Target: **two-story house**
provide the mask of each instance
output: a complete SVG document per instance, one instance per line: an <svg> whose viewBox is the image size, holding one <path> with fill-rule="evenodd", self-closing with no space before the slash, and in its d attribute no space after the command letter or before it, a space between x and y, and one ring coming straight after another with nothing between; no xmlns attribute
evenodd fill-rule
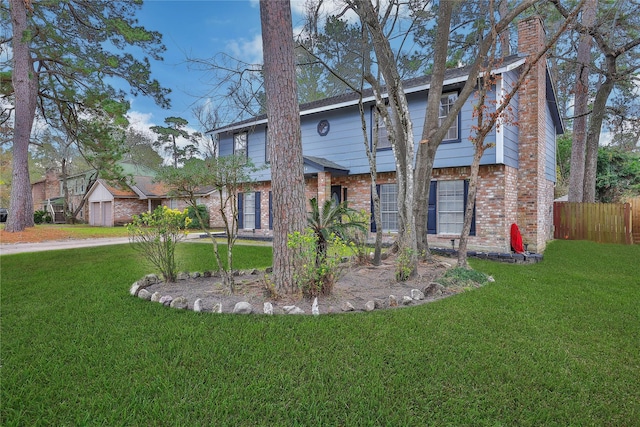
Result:
<svg viewBox="0 0 640 427"><path fill-rule="evenodd" d="M511 103L514 119L492 131L486 140L496 144L482 156L475 214L468 248L486 251L506 252L510 251L510 229L512 223L517 223L530 250L541 252L552 235L553 191L556 179L556 135L563 133L563 127L556 103L556 95L544 57L535 67ZM330 197L338 201L348 200L351 208L372 212L371 184L368 161L365 152L357 94L346 94L299 106L307 199L317 197L320 203ZM470 167L474 149L469 139L474 121L472 113L475 96L470 96L437 152L432 176L429 205L428 240L432 246L451 247L451 240L459 237L462 227ZM255 165L267 167L255 175L256 184L239 196L239 223L242 233L271 235L271 192L267 133L268 121L265 115L209 131L219 139L220 155L240 154L249 157ZM497 102L517 79L528 56L537 53L544 45L544 28L539 18L533 17L519 22L518 54L505 58L498 69L493 70L497 80L490 97ZM382 224L372 224L372 232L392 233L397 230L397 192L394 157L382 125L377 152L378 189L381 199ZM404 86L413 122L415 142L420 141L429 93L429 76L405 81ZM447 71L440 103L441 116L445 117L467 79L467 69L460 68ZM374 127L374 99L370 96L365 99L369 133Z"/></svg>

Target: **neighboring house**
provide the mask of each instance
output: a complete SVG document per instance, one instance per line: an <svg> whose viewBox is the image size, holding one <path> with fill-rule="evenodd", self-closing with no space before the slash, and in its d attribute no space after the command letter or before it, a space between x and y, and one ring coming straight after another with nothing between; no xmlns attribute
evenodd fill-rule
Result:
<svg viewBox="0 0 640 427"><path fill-rule="evenodd" d="M50 213L53 220L57 223L65 223L63 206L64 198L63 179L59 170L52 168L47 171L44 178L36 182L32 183L32 194L35 210L44 210ZM97 181L97 171L95 169L71 175L66 178L69 197L70 210L75 210L87 197L90 189ZM156 174L151 170L143 166L127 162L120 162L124 175L147 176L151 181ZM86 200L81 210L79 213L77 219L84 222L92 223L94 222L90 216L90 207Z"/></svg>
<svg viewBox="0 0 640 427"><path fill-rule="evenodd" d="M148 176L132 176L127 184L114 184L99 178L90 189L87 195L87 203L89 207L89 225L110 227L131 222L132 216L155 210L159 206L166 206L173 209L184 210L187 206L186 200L169 196L170 190L166 185L154 181L154 177ZM203 189L197 195L199 199L196 203L206 205L211 213L213 209L212 189ZM212 220L212 225L218 225Z"/></svg>
<svg viewBox="0 0 640 427"><path fill-rule="evenodd" d="M44 178L31 184L32 188L32 196L35 210L43 210L48 212L55 223L63 223L66 221L64 213L64 195L63 180L58 169L53 168L47 170ZM81 173L67 176L67 187L69 195L70 210L75 210L80 204L85 196L87 188L95 179L96 173L95 169ZM84 205L77 218L81 221L86 221L88 217L88 208Z"/></svg>
<svg viewBox="0 0 640 427"><path fill-rule="evenodd" d="M485 141L496 143L482 158L475 214L469 249L504 252L510 250L509 234L511 223L517 223L530 250L541 252L552 235L552 212L555 176L556 135L564 133L556 102L556 95L544 57L531 72L525 84L511 103L517 124L506 124L493 131ZM364 149L357 95L347 94L300 106L306 198L317 197L320 204L329 197L339 201L348 200L350 207L371 212L371 188L368 162ZM460 235L473 150L469 137L473 122L472 109L475 98L471 96L437 152L431 183L428 229L430 246L448 247ZM271 235L271 192L268 147L266 141L267 118L262 116L209 131L219 139L220 155L241 154L251 159L257 166L266 165L267 169L256 174L251 190L240 194L238 203L240 227L244 233ZM497 76L492 99L499 102L502 95L518 77L528 55L537 52L544 44L544 29L539 18L533 17L519 22L518 55L505 58L499 69L493 71ZM397 192L394 157L382 126L377 154L378 188L381 197L382 225L371 224L372 231L397 232ZM429 77L408 80L404 84L413 122L416 142L420 141L429 87ZM440 110L445 116L467 79L466 68L447 71ZM369 129L373 128L373 97L365 98Z"/></svg>

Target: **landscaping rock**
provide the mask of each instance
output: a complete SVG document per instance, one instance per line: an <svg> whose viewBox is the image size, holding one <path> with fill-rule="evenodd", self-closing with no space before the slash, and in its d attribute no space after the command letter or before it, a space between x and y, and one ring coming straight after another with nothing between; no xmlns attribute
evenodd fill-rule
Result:
<svg viewBox="0 0 640 427"><path fill-rule="evenodd" d="M273 315L273 307L272 303L268 302L265 302L263 306L263 310L264 314L271 315Z"/></svg>
<svg viewBox="0 0 640 427"><path fill-rule="evenodd" d="M162 296L160 292L157 291L152 294L150 302L159 302L161 297Z"/></svg>
<svg viewBox="0 0 640 427"><path fill-rule="evenodd" d="M190 278L190 276L188 272L179 272L177 275L177 280L186 280Z"/></svg>
<svg viewBox="0 0 640 427"><path fill-rule="evenodd" d="M197 278L201 277L201 273L199 272L196 272L192 273L191 277L193 278Z"/></svg>
<svg viewBox="0 0 640 427"><path fill-rule="evenodd" d="M129 291L130 295L135 296L137 296L138 293L141 288L141 285L138 283L140 282L134 282L131 287Z"/></svg>
<svg viewBox="0 0 640 427"><path fill-rule="evenodd" d="M188 301L186 297L181 296L176 298L171 301L170 306L171 308L180 309L187 309L188 307Z"/></svg>
<svg viewBox="0 0 640 427"><path fill-rule="evenodd" d="M389 303L386 300L382 299L375 299L373 300L375 309L385 309L387 308Z"/></svg>
<svg viewBox="0 0 640 427"><path fill-rule="evenodd" d="M403 296L402 303L404 305L409 305L413 302L413 298L409 296Z"/></svg>
<svg viewBox="0 0 640 427"><path fill-rule="evenodd" d="M138 292L138 297L145 300L150 301L152 296L152 295L148 290L144 289L140 289Z"/></svg>
<svg viewBox="0 0 640 427"><path fill-rule="evenodd" d="M393 295L390 295L389 298L389 307L396 307L398 306L398 302L397 298Z"/></svg>
<svg viewBox="0 0 640 427"><path fill-rule="evenodd" d="M487 278L487 282L492 283L496 282L495 281L495 278L494 280L493 276L488 276Z"/></svg>
<svg viewBox="0 0 640 427"><path fill-rule="evenodd" d="M428 297L437 297L441 296L445 288L442 284L435 282L431 282L424 288L423 293Z"/></svg>
<svg viewBox="0 0 640 427"><path fill-rule="evenodd" d="M312 313L314 316L318 316L320 314L319 310L317 297L316 297L313 302L312 307Z"/></svg>
<svg viewBox="0 0 640 427"><path fill-rule="evenodd" d="M202 299L199 298L194 301L193 310L195 312L202 312L203 310Z"/></svg>
<svg viewBox="0 0 640 427"><path fill-rule="evenodd" d="M355 309L355 308L351 303L347 301L348 302L343 303L341 307L341 309L343 312L347 312L354 311Z"/></svg>
<svg viewBox="0 0 640 427"><path fill-rule="evenodd" d="M283 306L283 311L284 309L285 314L293 314L291 315L299 314L303 314L305 313L304 310L303 310L298 307L294 305L295 306Z"/></svg>
<svg viewBox="0 0 640 427"><path fill-rule="evenodd" d="M233 311L234 314L251 314L253 310L253 308L251 304L247 302L239 302L235 304Z"/></svg>
<svg viewBox="0 0 640 427"><path fill-rule="evenodd" d="M273 267L268 267L265 269L265 273L270 274L273 272Z"/></svg>
<svg viewBox="0 0 640 427"><path fill-rule="evenodd" d="M148 286L155 285L156 283L160 283L160 278L154 274L148 274L142 278L140 285L144 288Z"/></svg>
<svg viewBox="0 0 640 427"><path fill-rule="evenodd" d="M158 302L166 306L169 306L173 300L173 297L169 295L165 295L160 298Z"/></svg>
<svg viewBox="0 0 640 427"><path fill-rule="evenodd" d="M218 313L216 314L222 313L222 304L218 302L219 303L215 303L212 308L212 313Z"/></svg>
<svg viewBox="0 0 640 427"><path fill-rule="evenodd" d="M425 297L424 293L421 291L417 289L412 289L411 292L411 298L414 300L423 300Z"/></svg>
<svg viewBox="0 0 640 427"><path fill-rule="evenodd" d="M368 312L375 310L375 302L373 301L368 301L364 306L364 310Z"/></svg>

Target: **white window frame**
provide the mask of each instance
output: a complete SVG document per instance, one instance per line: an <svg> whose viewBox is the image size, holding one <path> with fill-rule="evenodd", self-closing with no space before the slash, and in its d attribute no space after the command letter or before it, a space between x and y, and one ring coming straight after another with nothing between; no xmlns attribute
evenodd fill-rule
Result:
<svg viewBox="0 0 640 427"><path fill-rule="evenodd" d="M458 97L458 92L450 92L448 93L442 94L440 101L439 112L439 127L448 115L453 105L456 101ZM443 142L446 141L456 141L460 140L459 127L459 113L454 122L447 131L447 135L443 138Z"/></svg>
<svg viewBox="0 0 640 427"><path fill-rule="evenodd" d="M248 132L244 131L245 132L240 132L233 135L233 151L234 155L242 155L246 158L248 158Z"/></svg>
<svg viewBox="0 0 640 427"><path fill-rule="evenodd" d="M382 223L380 228L382 232L398 232L398 215L397 184L393 183L380 185L380 207Z"/></svg>
<svg viewBox="0 0 640 427"><path fill-rule="evenodd" d="M442 235L461 235L464 220L465 201L464 192L464 180L440 180L437 186L437 234Z"/></svg>
<svg viewBox="0 0 640 427"><path fill-rule="evenodd" d="M243 205L243 229L251 230L255 229L256 218L255 217L256 213L255 198L255 192L245 192L243 198L244 196Z"/></svg>

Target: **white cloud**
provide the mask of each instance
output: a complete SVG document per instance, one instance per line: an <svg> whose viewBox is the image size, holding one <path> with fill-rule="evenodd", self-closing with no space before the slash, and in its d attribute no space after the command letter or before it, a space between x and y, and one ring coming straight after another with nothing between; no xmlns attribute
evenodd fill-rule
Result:
<svg viewBox="0 0 640 427"><path fill-rule="evenodd" d="M230 41L227 45L227 49L230 55L235 58L251 64L261 64L263 60L263 55L262 38L261 34L257 34L251 39L239 39Z"/></svg>
<svg viewBox="0 0 640 427"><path fill-rule="evenodd" d="M130 127L135 129L140 132L147 134L152 134L149 128L152 126L159 124L152 122L153 114L151 113L144 113L136 111L129 111L127 115L130 125Z"/></svg>

